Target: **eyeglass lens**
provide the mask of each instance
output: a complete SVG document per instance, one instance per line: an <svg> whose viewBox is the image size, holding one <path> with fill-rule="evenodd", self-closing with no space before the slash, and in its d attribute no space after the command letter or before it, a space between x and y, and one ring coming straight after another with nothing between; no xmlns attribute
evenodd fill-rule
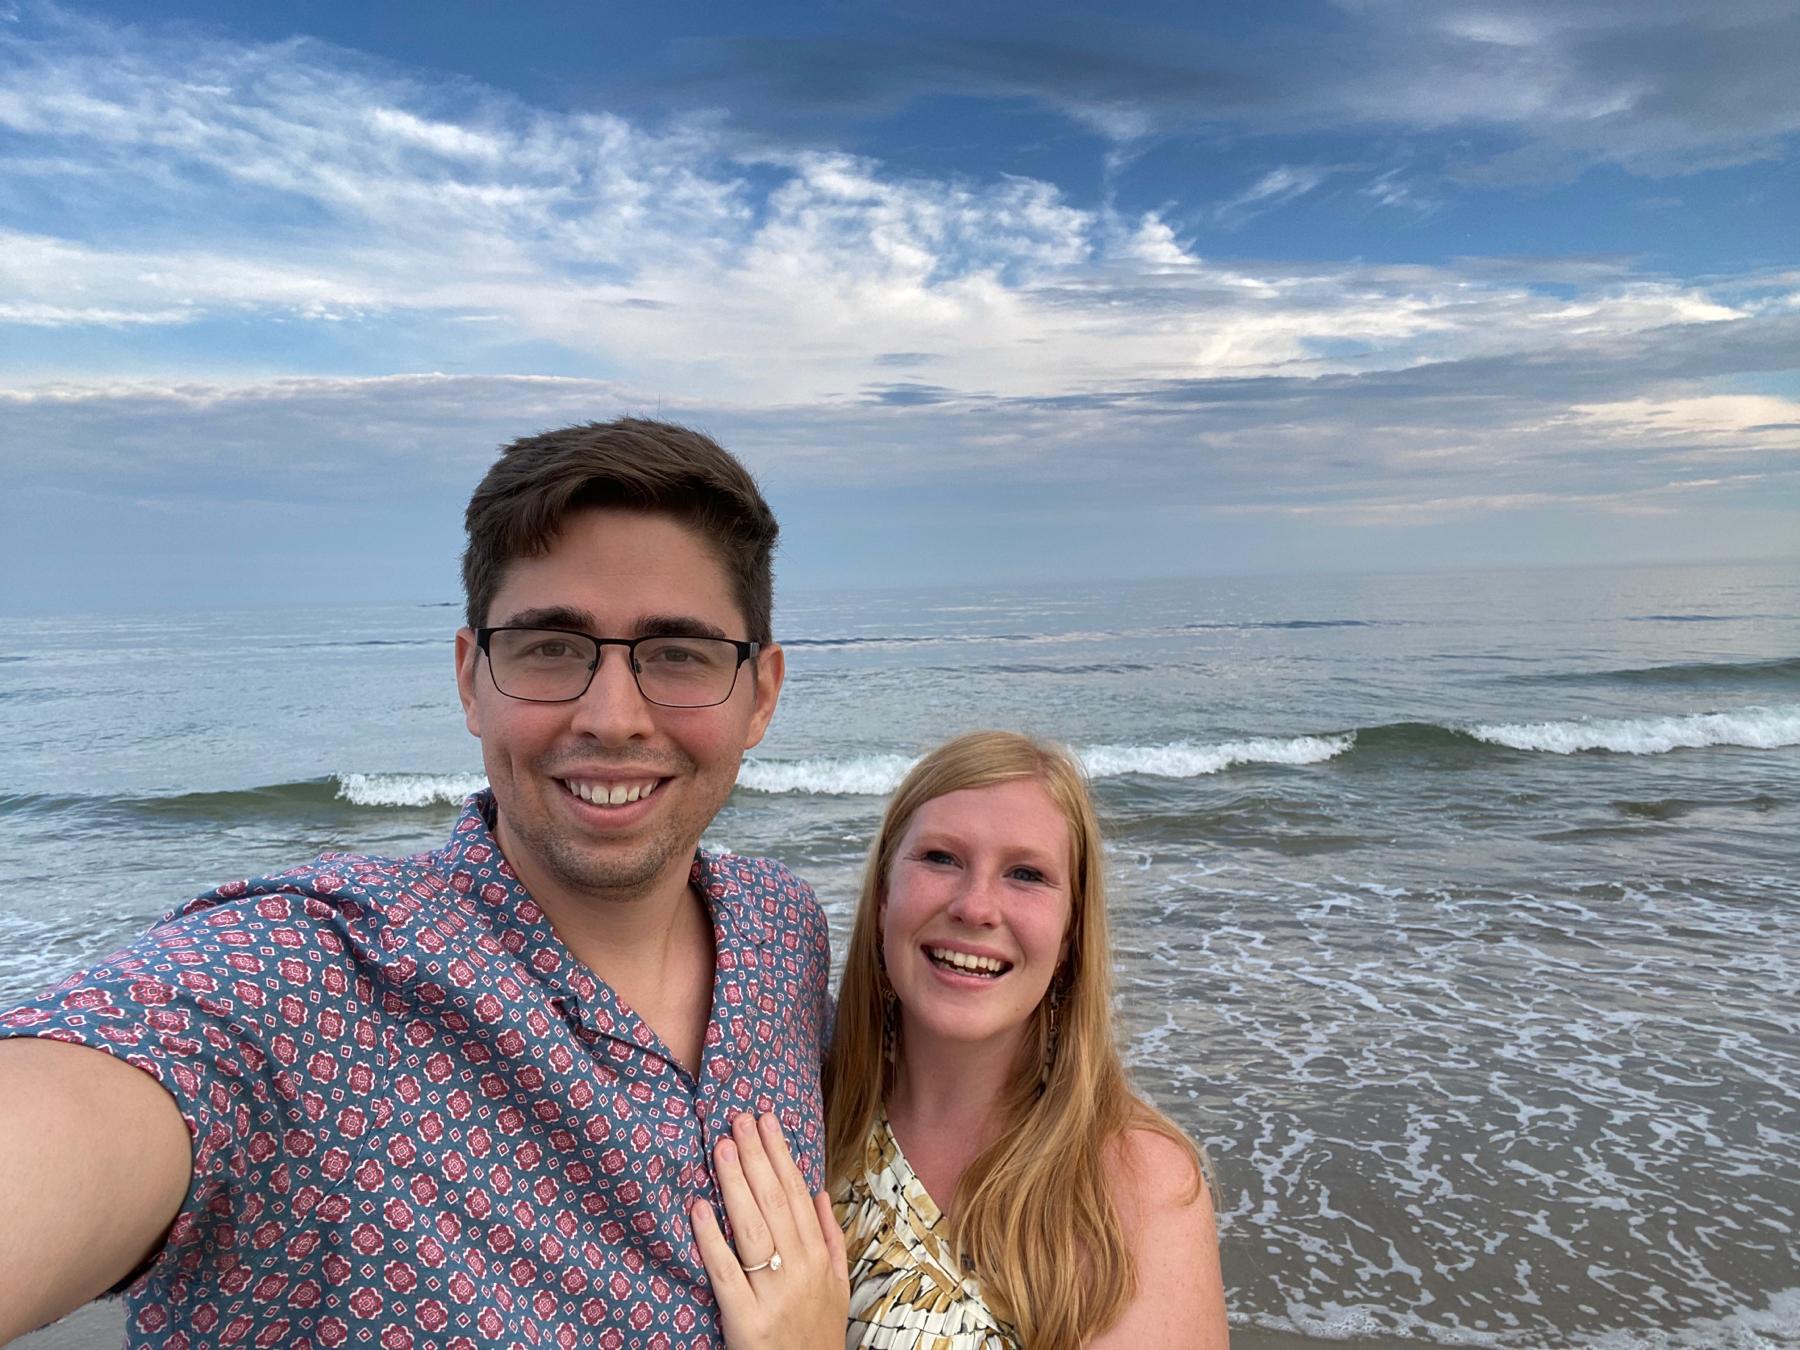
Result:
<svg viewBox="0 0 1800 1350"><path fill-rule="evenodd" d="M579 698L588 686L600 656L601 644L586 635L556 630L506 628L493 631L489 643L489 656L496 688L511 697L539 701L561 701ZM702 707L724 702L734 687L739 658L737 645L729 641L702 637L674 636L637 639L631 650L634 672L641 693L652 702L671 707Z"/></svg>

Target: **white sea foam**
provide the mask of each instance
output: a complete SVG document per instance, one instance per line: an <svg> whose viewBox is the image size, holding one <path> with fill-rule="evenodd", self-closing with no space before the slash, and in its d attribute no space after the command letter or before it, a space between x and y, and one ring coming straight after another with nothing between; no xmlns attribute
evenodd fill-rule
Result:
<svg viewBox="0 0 1800 1350"><path fill-rule="evenodd" d="M795 760L745 760L740 769L737 786L748 790L766 793L799 793L821 795L863 795L884 796L895 789L915 760L899 754L877 754L839 759L820 757Z"/></svg>
<svg viewBox="0 0 1800 1350"><path fill-rule="evenodd" d="M1152 745L1100 745L1075 751L1088 775L1096 779L1135 775L1175 778L1199 777L1244 764L1306 765L1325 761L1348 751L1354 743L1354 734L1323 737L1265 738L1204 744L1183 741ZM821 757L796 760L745 760L738 776L738 787L764 793L797 793L821 795L885 795L893 791L916 760L896 753L839 758Z"/></svg>
<svg viewBox="0 0 1800 1350"><path fill-rule="evenodd" d="M1206 744L1183 741L1151 746L1099 745L1078 751L1080 760L1092 778L1107 778L1134 774L1170 778L1189 778L1213 774L1239 765L1262 764L1299 766L1324 762L1350 751L1355 741L1354 733L1332 736L1308 736L1289 738L1257 738Z"/></svg>
<svg viewBox="0 0 1800 1350"><path fill-rule="evenodd" d="M440 804L459 805L468 795L487 787L485 776L476 774L343 773L335 775L338 785L337 797L358 806L373 807L422 807Z"/></svg>
<svg viewBox="0 0 1800 1350"><path fill-rule="evenodd" d="M1731 746L1764 749L1800 745L1800 704L1769 707L1751 706L1728 712L1617 719L1480 725L1470 728L1470 734L1481 740L1521 750L1568 754L1596 750L1639 755L1664 753L1675 749Z"/></svg>
<svg viewBox="0 0 1800 1350"><path fill-rule="evenodd" d="M1766 1309L1740 1309L1719 1317L1699 1319L1672 1330L1623 1330L1604 1333L1588 1343L1596 1350L1696 1350L1702 1347L1726 1350L1769 1350L1800 1345L1800 1287L1773 1292Z"/></svg>

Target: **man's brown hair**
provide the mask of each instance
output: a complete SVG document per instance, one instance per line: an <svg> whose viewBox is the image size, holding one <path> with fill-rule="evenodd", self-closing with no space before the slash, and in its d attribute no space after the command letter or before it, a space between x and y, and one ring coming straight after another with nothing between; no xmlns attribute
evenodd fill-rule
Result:
<svg viewBox="0 0 1800 1350"><path fill-rule="evenodd" d="M464 518L468 541L462 560L468 626L482 627L509 563L547 551L570 513L589 508L620 508L665 514L696 530L722 563L748 627L748 641L772 642L772 558L779 524L747 469L709 437L688 428L648 419L626 418L607 423L586 423L517 440L506 447L473 493Z"/></svg>

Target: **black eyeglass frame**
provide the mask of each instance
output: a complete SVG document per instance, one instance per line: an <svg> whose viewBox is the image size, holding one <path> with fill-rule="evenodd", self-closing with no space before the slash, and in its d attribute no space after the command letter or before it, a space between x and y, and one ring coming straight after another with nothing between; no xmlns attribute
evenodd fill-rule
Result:
<svg viewBox="0 0 1800 1350"><path fill-rule="evenodd" d="M737 675L743 664L757 655L763 644L758 642L717 637L710 634L681 634L659 633L630 638L602 637L577 630L535 625L502 625L475 629L477 645L487 659L491 682L501 695L520 701L550 704L576 701L585 696L600 665L606 645L624 646L628 653L628 663L640 695L653 706L686 709L718 707L728 701L734 692ZM509 631L556 633L589 641L596 645L596 657L589 667L587 679L579 692L557 699L541 699L513 694L501 687L495 674L490 644L494 634ZM732 669L732 681L720 699L704 704L667 704L653 697L644 690L635 650L642 643L683 639L719 642L732 646L738 654Z"/></svg>

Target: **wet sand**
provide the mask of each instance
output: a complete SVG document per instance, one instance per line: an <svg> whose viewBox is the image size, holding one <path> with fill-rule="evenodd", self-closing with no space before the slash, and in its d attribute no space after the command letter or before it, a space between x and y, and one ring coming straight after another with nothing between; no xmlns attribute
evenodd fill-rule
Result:
<svg viewBox="0 0 1800 1350"><path fill-rule="evenodd" d="M119 1350L124 1342L124 1306L121 1301L110 1300L87 1305L50 1326L11 1342L8 1350Z"/></svg>

